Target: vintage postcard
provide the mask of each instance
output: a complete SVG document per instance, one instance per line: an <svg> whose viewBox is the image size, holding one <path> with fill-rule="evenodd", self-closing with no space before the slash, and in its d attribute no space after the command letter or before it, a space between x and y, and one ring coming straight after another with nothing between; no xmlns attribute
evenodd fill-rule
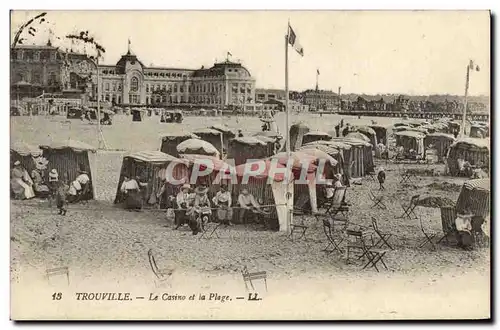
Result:
<svg viewBox="0 0 500 330"><path fill-rule="evenodd" d="M490 319L490 111L490 11L36 11L12 10L11 15L10 68L10 176L11 320L349 320Z"/></svg>

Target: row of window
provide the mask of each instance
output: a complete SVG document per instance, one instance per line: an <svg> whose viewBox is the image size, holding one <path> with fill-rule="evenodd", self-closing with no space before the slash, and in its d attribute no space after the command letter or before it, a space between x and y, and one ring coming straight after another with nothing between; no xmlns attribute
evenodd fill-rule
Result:
<svg viewBox="0 0 500 330"><path fill-rule="evenodd" d="M162 77L181 78L187 78L187 76L188 75L179 73L161 72L150 72L146 71L144 74L145 76L152 77Z"/></svg>
<svg viewBox="0 0 500 330"><path fill-rule="evenodd" d="M31 73L31 79L32 80L28 79L28 75L25 73L17 73L16 76L16 82L24 81L25 82L29 82L33 84L43 84L42 73L36 71ZM57 74L51 71L48 75L48 83L49 85L54 83L57 82Z"/></svg>
<svg viewBox="0 0 500 330"><path fill-rule="evenodd" d="M31 51L17 50L16 55L17 60L23 60L36 62L46 60L55 61L57 58L57 53L54 51L49 52L45 51Z"/></svg>

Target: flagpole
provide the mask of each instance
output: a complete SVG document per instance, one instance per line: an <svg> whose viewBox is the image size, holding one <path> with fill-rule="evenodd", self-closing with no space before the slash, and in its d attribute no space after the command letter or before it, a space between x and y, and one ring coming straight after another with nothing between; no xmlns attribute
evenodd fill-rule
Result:
<svg viewBox="0 0 500 330"><path fill-rule="evenodd" d="M289 97L288 74L288 54L289 32L290 26L288 21L287 29L287 33L285 37L285 100L286 122L286 146L287 158L290 162L291 154L290 138L289 115ZM292 209L291 211L290 206L289 199L290 201L289 183L287 179L286 187L286 191L287 223L287 232L289 232L291 228L292 214Z"/></svg>
<svg viewBox="0 0 500 330"><path fill-rule="evenodd" d="M466 117L468 98L469 81L470 71L470 63L467 65L466 78L465 93L464 108L462 121L461 136L464 137L466 136Z"/></svg>

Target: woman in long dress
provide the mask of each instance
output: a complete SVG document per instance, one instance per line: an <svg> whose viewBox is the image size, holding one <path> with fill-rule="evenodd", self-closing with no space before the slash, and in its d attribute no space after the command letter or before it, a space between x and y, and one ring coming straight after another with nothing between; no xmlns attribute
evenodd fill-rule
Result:
<svg viewBox="0 0 500 330"><path fill-rule="evenodd" d="M17 198L22 199L30 199L36 196L32 186L33 182L28 173L24 168L19 161L15 161L11 174L11 184L12 190Z"/></svg>
<svg viewBox="0 0 500 330"><path fill-rule="evenodd" d="M125 208L131 210L140 210L142 207L142 200L140 192L140 188L138 182L134 179L129 178L131 177L125 176L121 188L122 193L124 194Z"/></svg>
<svg viewBox="0 0 500 330"><path fill-rule="evenodd" d="M47 197L50 193L49 187L45 184L42 175L41 170L40 170L36 168L32 170L31 176L34 184L33 187L36 194L40 197Z"/></svg>

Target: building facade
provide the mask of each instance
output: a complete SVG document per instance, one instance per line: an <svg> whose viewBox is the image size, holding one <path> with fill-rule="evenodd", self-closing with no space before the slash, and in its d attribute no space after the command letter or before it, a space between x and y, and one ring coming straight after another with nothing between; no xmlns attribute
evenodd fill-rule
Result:
<svg viewBox="0 0 500 330"><path fill-rule="evenodd" d="M304 104L309 106L310 111L331 111L335 110L339 108L339 99L337 94L331 91L323 90L305 90L302 94Z"/></svg>
<svg viewBox="0 0 500 330"><path fill-rule="evenodd" d="M148 105L165 107L172 106L192 106L214 108L231 108L244 109L255 104L255 80L247 69L239 63L228 61L214 64L211 68L191 69L160 67L147 67L130 50L114 65L98 65L99 81L97 81L97 66L89 59L87 55L61 51L49 44L45 46L21 46L11 50L11 85L14 94L17 89L17 97L35 97L45 92L66 94L92 101L97 101L97 84L100 84L100 100L117 105Z"/></svg>

